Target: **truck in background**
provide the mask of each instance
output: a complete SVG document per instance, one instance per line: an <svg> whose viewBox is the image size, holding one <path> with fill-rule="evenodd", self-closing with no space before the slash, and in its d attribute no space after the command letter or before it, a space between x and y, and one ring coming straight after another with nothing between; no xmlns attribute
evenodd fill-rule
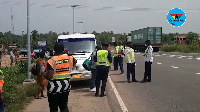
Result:
<svg viewBox="0 0 200 112"><path fill-rule="evenodd" d="M146 27L148 28L138 29L140 30L131 31L131 35L129 36L128 36L127 40L131 41L133 44L134 51L135 50L140 52L144 52L146 48L145 47L145 42L146 40L150 40L153 48L154 48L154 52L158 52L160 47L161 47L162 43L162 27Z"/></svg>
<svg viewBox="0 0 200 112"><path fill-rule="evenodd" d="M77 64L76 65L72 71L72 73L73 75L71 80L73 81L86 80L90 80L91 78L91 72L84 69L84 67L82 65L84 61L90 57L93 51L95 51L96 43L95 35L93 34L73 34L69 35L59 35L57 41L64 44L65 49L68 49L69 53L77 60Z"/></svg>

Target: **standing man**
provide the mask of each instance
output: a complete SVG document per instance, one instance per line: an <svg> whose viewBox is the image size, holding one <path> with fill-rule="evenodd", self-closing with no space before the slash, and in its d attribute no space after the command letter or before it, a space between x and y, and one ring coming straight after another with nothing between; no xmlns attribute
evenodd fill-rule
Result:
<svg viewBox="0 0 200 112"><path fill-rule="evenodd" d="M131 83L130 78L130 74L132 74L132 82L138 82L135 78L135 58L134 51L131 47L131 42L127 42L126 44L125 53L125 61L127 64L127 79L128 83Z"/></svg>
<svg viewBox="0 0 200 112"><path fill-rule="evenodd" d="M124 46L122 45L122 41L119 41L117 48L118 48L118 62L120 67L121 73L122 75L124 73L123 64L124 50Z"/></svg>
<svg viewBox="0 0 200 112"><path fill-rule="evenodd" d="M143 55L145 60L145 68L144 79L140 82L142 83L151 82L151 67L153 60L153 49L151 45L150 40L146 40L145 42L145 46L147 46L146 51L145 49L145 54Z"/></svg>
<svg viewBox="0 0 200 112"><path fill-rule="evenodd" d="M112 61L111 52L107 50L108 45L107 43L103 43L102 46L102 50L98 50L96 54L96 56L94 56L95 61L97 66L96 65L97 70L96 85L96 91L95 96L98 97L99 95L99 90L101 83L101 79L102 81L101 92L100 97L101 97L105 96L105 92L106 84L108 76L110 63L112 63Z"/></svg>
<svg viewBox="0 0 200 112"><path fill-rule="evenodd" d="M71 71L73 68L73 62L68 55L63 55L64 47L65 46L61 43L56 43L54 47L55 52L55 56L54 56L50 59L47 61L46 68L47 72L44 75L45 78L49 80L47 88L48 102L49 102L50 112L57 112L59 107L61 112L69 112L68 107L68 98L70 90L70 85Z"/></svg>
<svg viewBox="0 0 200 112"><path fill-rule="evenodd" d="M118 48L116 43L115 42L113 43L114 47L114 61L113 66L114 64L114 70L118 70Z"/></svg>

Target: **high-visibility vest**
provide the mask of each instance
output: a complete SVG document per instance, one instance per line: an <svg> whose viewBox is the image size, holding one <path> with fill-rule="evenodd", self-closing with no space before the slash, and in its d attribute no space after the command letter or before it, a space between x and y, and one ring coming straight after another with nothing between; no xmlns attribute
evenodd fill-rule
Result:
<svg viewBox="0 0 200 112"><path fill-rule="evenodd" d="M134 60L134 50L132 48L128 47L126 48L130 50L130 54L128 54L128 56L131 62L135 61ZM129 61L127 58L127 56L125 56L125 61ZM126 55L126 54L125 53L125 55Z"/></svg>
<svg viewBox="0 0 200 112"><path fill-rule="evenodd" d="M70 78L71 78L71 71L73 68L73 57L71 56L65 55L62 55L58 56L53 56L52 58L47 61L47 63L49 63L54 70L54 74L52 79L51 80L65 79ZM46 68L47 70L47 65Z"/></svg>
<svg viewBox="0 0 200 112"><path fill-rule="evenodd" d="M118 50L118 54L119 56L123 55L124 48L121 44L121 46L117 46Z"/></svg>
<svg viewBox="0 0 200 112"><path fill-rule="evenodd" d="M114 49L114 57L117 57L118 55L118 49L117 45Z"/></svg>
<svg viewBox="0 0 200 112"><path fill-rule="evenodd" d="M2 71L0 69L0 88L1 94L3 91L4 80L4 76Z"/></svg>
<svg viewBox="0 0 200 112"><path fill-rule="evenodd" d="M106 50L98 50L97 53L97 60L96 65L110 66L110 63L107 57L108 57L108 51Z"/></svg>

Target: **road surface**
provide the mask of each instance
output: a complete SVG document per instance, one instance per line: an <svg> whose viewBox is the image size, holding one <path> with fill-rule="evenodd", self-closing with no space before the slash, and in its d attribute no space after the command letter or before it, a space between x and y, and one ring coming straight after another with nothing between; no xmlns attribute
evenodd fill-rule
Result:
<svg viewBox="0 0 200 112"><path fill-rule="evenodd" d="M123 101L129 112L200 112L200 71L199 67L200 61L192 56L185 56L177 54L173 56L169 54L161 54L157 53L154 57L154 62L152 65L152 82L146 83L127 83L126 75L119 75L120 71L110 71L110 75ZM141 53L136 53L136 79L140 81L143 79L144 67L144 62L143 57ZM113 101L114 97L109 102L117 102ZM110 90L108 92L112 94ZM109 97L113 97L110 94ZM112 108L115 107L111 105Z"/></svg>

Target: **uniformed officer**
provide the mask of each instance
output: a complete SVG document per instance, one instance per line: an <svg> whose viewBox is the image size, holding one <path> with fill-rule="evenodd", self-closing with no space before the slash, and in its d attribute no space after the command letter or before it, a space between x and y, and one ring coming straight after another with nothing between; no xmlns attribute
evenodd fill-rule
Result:
<svg viewBox="0 0 200 112"><path fill-rule="evenodd" d="M70 89L70 85L71 71L73 68L73 57L68 56L67 54L63 55L64 47L65 46L61 43L56 43L54 47L55 52L55 56L54 56L50 59L47 62L46 68L47 72L44 75L45 78L49 80L47 88L48 92L47 91L49 105L50 109L50 112L57 112L59 107L61 112L69 112L68 107L68 98Z"/></svg>
<svg viewBox="0 0 200 112"><path fill-rule="evenodd" d="M117 48L118 48L118 62L120 67L121 73L122 75L124 72L123 64L124 50L124 46L122 45L122 41L119 41Z"/></svg>
<svg viewBox="0 0 200 112"><path fill-rule="evenodd" d="M133 47L131 45L132 43L131 42L127 42L126 44L125 53L125 61L127 64L127 79L128 83L131 83L130 78L130 74L132 74L132 82L138 82L135 78L135 59L134 50L130 47Z"/></svg>
<svg viewBox="0 0 200 112"><path fill-rule="evenodd" d="M145 62L145 69L144 78L141 82L141 83L150 82L151 82L151 67L153 60L153 47L151 45L150 40L146 40L145 42L145 46L147 47L143 56L144 56Z"/></svg>
<svg viewBox="0 0 200 112"><path fill-rule="evenodd" d="M115 42L113 43L114 47L114 63L113 61L114 70L118 70L118 48L116 43Z"/></svg>
<svg viewBox="0 0 200 112"><path fill-rule="evenodd" d="M107 50L108 44L106 43L102 43L102 50L98 50L96 54L96 56L94 56L94 59L96 63L97 72L96 83L96 91L95 96L98 97L99 95L99 90L101 82L102 80L101 92L100 97L106 96L105 95L105 89L108 76L110 63L112 63L112 61L111 52Z"/></svg>

